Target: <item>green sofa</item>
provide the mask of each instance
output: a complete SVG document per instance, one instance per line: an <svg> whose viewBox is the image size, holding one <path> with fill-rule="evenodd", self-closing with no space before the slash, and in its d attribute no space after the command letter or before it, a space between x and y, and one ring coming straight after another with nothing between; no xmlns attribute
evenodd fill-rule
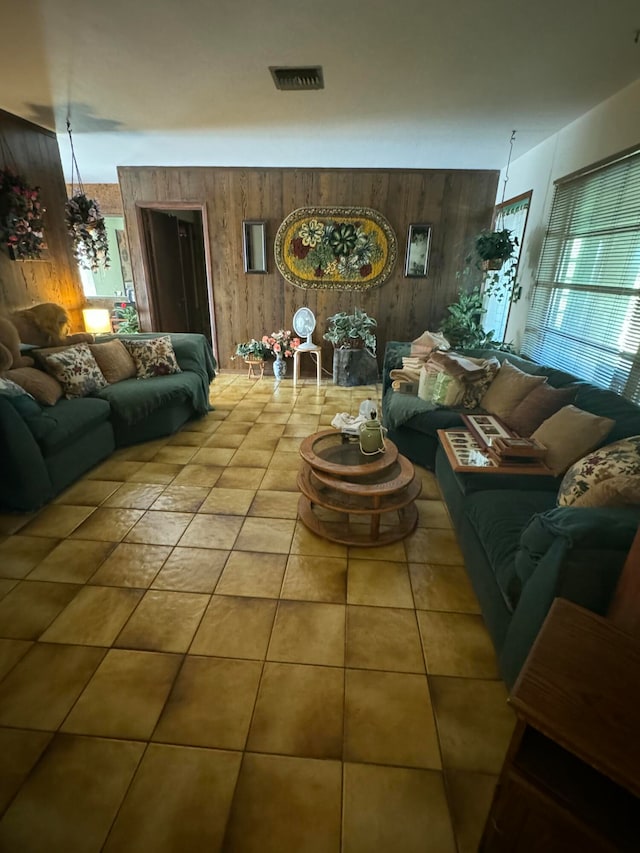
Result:
<svg viewBox="0 0 640 853"><path fill-rule="evenodd" d="M0 395L0 509L16 511L31 511L48 502L87 471L110 455L115 448L150 440L173 433L189 420L206 414L209 409L209 384L214 377L216 364L209 344L204 336L195 334L170 334L181 373L141 380L129 379L107 386L94 396L60 400L53 406L42 406L29 396L15 397ZM155 338L157 334L135 335L136 339ZM100 343L114 336L100 336Z"/></svg>
<svg viewBox="0 0 640 853"><path fill-rule="evenodd" d="M410 343L390 342L386 347L383 371L383 420L400 451L411 460L435 472L455 528L469 574L497 653L501 674L508 686L513 684L554 598L561 596L604 615L640 520L640 507L602 508L556 507L560 479L552 477L454 473L437 439L437 429L463 426L460 411L434 407L418 398L392 391L389 371L402 366L402 356L410 354ZM590 412L612 418L617 422L605 443L640 434L640 409L612 392L602 390L571 375L499 351L472 351L470 356L506 358L526 373L544 375L553 387L576 386L575 406Z"/></svg>

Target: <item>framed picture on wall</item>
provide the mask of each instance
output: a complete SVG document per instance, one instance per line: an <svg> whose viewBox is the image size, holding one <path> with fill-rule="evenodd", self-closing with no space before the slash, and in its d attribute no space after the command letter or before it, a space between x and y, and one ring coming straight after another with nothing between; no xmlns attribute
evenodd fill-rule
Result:
<svg viewBox="0 0 640 853"><path fill-rule="evenodd" d="M125 284L133 284L133 278L131 261L126 234L124 230L115 230L122 272L123 280Z"/></svg>
<svg viewBox="0 0 640 853"><path fill-rule="evenodd" d="M431 238L431 225L427 224L410 224L408 230L404 277L425 278L428 274L429 253Z"/></svg>

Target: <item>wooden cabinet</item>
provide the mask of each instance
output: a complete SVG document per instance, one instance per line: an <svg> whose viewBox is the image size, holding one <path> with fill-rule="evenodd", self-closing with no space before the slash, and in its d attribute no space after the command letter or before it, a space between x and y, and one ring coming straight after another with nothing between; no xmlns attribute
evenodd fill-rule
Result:
<svg viewBox="0 0 640 853"><path fill-rule="evenodd" d="M589 853L593 851L638 851L640 843L640 642L620 630L612 622L559 598L554 603L509 699L518 718L479 849L488 853Z"/></svg>

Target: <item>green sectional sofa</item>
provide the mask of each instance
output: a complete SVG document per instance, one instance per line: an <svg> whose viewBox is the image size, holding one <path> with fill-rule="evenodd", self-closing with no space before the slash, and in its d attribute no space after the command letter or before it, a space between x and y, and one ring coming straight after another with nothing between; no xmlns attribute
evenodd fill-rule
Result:
<svg viewBox="0 0 640 853"><path fill-rule="evenodd" d="M209 344L204 336L195 334L170 334L181 373L140 380L134 378L108 385L94 396L60 400L53 406L42 406L30 397L0 397L0 509L17 511L31 511L48 502L87 471L110 455L115 448L150 440L173 433L189 420L206 414L209 409L209 385L215 375L216 364ZM159 336L150 333L134 336L138 339L153 338ZM113 336L101 336L100 342L108 340Z"/></svg>
<svg viewBox="0 0 640 853"><path fill-rule="evenodd" d="M435 472L455 528L470 577L497 652L501 674L508 685L513 684L555 596L562 596L598 613L606 613L616 582L640 521L640 507L598 508L556 506L560 478L454 472L437 439L437 429L463 426L460 411L434 407L415 397L392 391L389 371L402 366L402 356L410 354L410 343L390 342L386 348L383 372L383 420L399 450L411 460ZM467 354L508 360L526 373L546 376L548 382L556 388L576 384L575 407L614 419L616 423L605 443L640 434L640 408L609 391L603 390L570 375L502 352L476 351Z"/></svg>

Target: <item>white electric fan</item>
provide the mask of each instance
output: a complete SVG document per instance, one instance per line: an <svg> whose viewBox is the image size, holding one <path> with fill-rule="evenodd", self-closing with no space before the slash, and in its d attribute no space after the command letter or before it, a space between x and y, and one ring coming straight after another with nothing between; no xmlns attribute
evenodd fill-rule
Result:
<svg viewBox="0 0 640 853"><path fill-rule="evenodd" d="M307 307L302 307L296 311L293 317L292 324L295 331L298 336L307 338L306 342L300 344L298 350L302 351L309 350L316 350L317 346L312 342L312 334L316 326L316 321L314 313Z"/></svg>

